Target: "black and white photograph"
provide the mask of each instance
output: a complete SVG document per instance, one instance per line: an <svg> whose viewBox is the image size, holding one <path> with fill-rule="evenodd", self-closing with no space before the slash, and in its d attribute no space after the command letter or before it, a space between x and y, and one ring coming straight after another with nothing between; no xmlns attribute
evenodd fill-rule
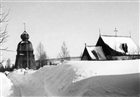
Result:
<svg viewBox="0 0 140 97"><path fill-rule="evenodd" d="M0 97L140 97L140 46L139 19L140 13L139 0L0 0Z"/></svg>

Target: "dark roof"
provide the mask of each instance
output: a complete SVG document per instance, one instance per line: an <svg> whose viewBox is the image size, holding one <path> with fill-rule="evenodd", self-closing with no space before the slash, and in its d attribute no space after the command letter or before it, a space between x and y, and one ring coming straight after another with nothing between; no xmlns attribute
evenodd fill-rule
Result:
<svg viewBox="0 0 140 97"><path fill-rule="evenodd" d="M31 42L29 41L22 41L18 44L17 51L33 51L33 47Z"/></svg>
<svg viewBox="0 0 140 97"><path fill-rule="evenodd" d="M122 49L122 45L125 44L127 45L128 53L129 54L133 54L138 53L138 47L131 38L132 37L126 36L118 36L106 35L102 35L99 37L101 37L105 44L106 44L111 48L116 51L124 53L124 50Z"/></svg>

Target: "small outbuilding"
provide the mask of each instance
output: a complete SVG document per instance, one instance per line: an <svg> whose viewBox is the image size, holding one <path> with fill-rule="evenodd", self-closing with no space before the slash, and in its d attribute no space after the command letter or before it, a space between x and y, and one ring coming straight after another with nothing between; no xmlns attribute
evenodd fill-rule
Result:
<svg viewBox="0 0 140 97"><path fill-rule="evenodd" d="M91 46L85 45L85 48L83 54L81 58L81 60L106 60L106 58L103 52L102 47L98 46Z"/></svg>

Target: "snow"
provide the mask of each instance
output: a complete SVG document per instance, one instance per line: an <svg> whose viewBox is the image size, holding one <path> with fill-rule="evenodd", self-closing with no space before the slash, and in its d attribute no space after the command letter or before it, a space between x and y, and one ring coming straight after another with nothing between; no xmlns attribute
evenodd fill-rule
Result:
<svg viewBox="0 0 140 97"><path fill-rule="evenodd" d="M11 96L9 95L13 93L13 89L12 91L11 89L13 85L13 84L10 79L7 78L5 74L1 73L0 74L0 97L6 97Z"/></svg>
<svg viewBox="0 0 140 97"><path fill-rule="evenodd" d="M138 47L133 41L130 37L122 37L116 36L118 37L113 36L115 37L111 36L113 37L101 36L103 40L107 45L108 43L108 46L115 50L119 52L123 52L124 54L124 52L121 47L121 44L126 43L127 43L128 49L128 54L137 54L138 52Z"/></svg>
<svg viewBox="0 0 140 97"><path fill-rule="evenodd" d="M71 96L78 97L85 97L83 96L92 97L138 97L140 93L139 88L139 76L140 78L139 72L140 74L139 68L139 64L140 60L129 60L121 61L123 60L119 61L70 61L57 66L46 66L36 71L31 70L27 70L20 72L21 71L20 69L17 73L16 71L12 73L8 74L8 78L5 77L7 76L3 76L6 81L7 79L7 82L10 78L13 84L9 84L12 83L9 81L6 87L10 87L5 90L7 93L6 97L8 94L13 97L13 96L22 97L32 96L33 97L35 96L40 97L50 97L55 96L60 97L64 96L65 97ZM15 87L12 90L11 86ZM11 91L13 91L14 92L10 95Z"/></svg>
<svg viewBox="0 0 140 97"><path fill-rule="evenodd" d="M86 45L86 48L89 54L92 59L96 59L97 58L93 55L92 51L94 50L94 47L87 47Z"/></svg>
<svg viewBox="0 0 140 97"><path fill-rule="evenodd" d="M77 75L82 75L78 77L79 78L75 80L78 80L83 79L93 76L109 75L127 74L135 73L139 73L140 72L139 67L139 61L127 60L128 61L123 60L125 61L93 61L95 62L91 61L85 61L75 62L77 61L70 62L74 68L75 71ZM135 63L135 67L134 65Z"/></svg>
<svg viewBox="0 0 140 97"><path fill-rule="evenodd" d="M98 55L99 59L104 60L106 59L102 49L102 47L95 46L97 47L93 46L86 46L86 48L89 54L92 59L96 59L96 58L92 51L95 51Z"/></svg>

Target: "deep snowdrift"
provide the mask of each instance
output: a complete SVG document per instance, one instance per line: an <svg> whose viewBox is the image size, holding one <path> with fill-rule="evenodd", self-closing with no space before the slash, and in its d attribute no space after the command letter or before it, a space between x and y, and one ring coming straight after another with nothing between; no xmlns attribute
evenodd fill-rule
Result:
<svg viewBox="0 0 140 97"><path fill-rule="evenodd" d="M28 70L25 74L17 74L16 72L9 74L9 78L11 79L13 83L19 87L20 91L19 91L22 96L60 96L58 97L65 96L78 96L105 97L127 97L125 96L132 97L138 97L140 91L139 88L139 60L127 61L129 60L125 61L76 61L70 62L57 66L44 67L33 73L28 74ZM12 96L16 96L18 95L14 95Z"/></svg>
<svg viewBox="0 0 140 97"><path fill-rule="evenodd" d="M8 79L4 73L0 73L0 97L6 97L11 96L9 95L13 93L13 92L12 88L13 84L10 79Z"/></svg>

